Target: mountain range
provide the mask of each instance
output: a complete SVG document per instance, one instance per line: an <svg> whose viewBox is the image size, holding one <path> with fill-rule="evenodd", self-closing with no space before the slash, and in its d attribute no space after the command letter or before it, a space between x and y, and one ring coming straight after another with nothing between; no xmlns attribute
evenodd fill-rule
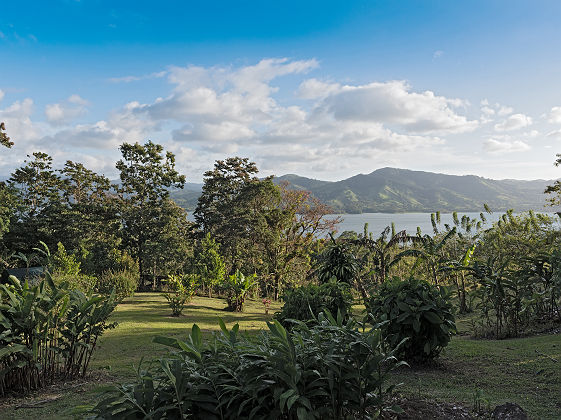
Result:
<svg viewBox="0 0 561 420"><path fill-rule="evenodd" d="M311 191L313 195L332 207L334 213L355 213L378 212L392 213L409 212L423 212L482 211L484 204L488 204L494 212L512 209L516 211L537 210L545 211L546 197L544 191L547 186L553 184L555 180L532 180L528 181L507 179L495 180L472 175L460 176L393 168L382 168L367 174L361 174L339 181L323 181L290 174L273 178L276 184L286 183L289 188ZM197 200L201 192L202 184L188 183L183 190L172 191L172 197L179 205L191 211L196 207Z"/></svg>

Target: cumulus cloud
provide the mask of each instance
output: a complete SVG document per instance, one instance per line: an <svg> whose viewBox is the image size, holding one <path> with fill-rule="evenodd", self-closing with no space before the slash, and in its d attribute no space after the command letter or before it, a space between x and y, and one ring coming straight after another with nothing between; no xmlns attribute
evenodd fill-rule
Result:
<svg viewBox="0 0 561 420"><path fill-rule="evenodd" d="M492 153L502 153L521 152L530 150L530 146L526 143L522 141L518 140L513 141L505 140L494 138L489 138L484 142L483 147L485 151Z"/></svg>
<svg viewBox="0 0 561 420"><path fill-rule="evenodd" d="M73 94L63 102L45 105L45 114L47 121L53 125L66 125L73 121L77 118L86 114L87 110L88 101L75 94Z"/></svg>
<svg viewBox="0 0 561 420"><path fill-rule="evenodd" d="M478 125L477 121L468 119L457 112L457 108L463 107L466 103L458 99L452 99L435 95L431 90L420 93L410 91L411 87L405 81L392 81L383 83L376 82L365 85L353 86L345 85L335 92L331 94L318 105L316 112L332 114L336 120L357 121L366 121L397 125L409 132L418 133L429 133L433 132L450 133L460 133L474 130Z"/></svg>
<svg viewBox="0 0 561 420"><path fill-rule="evenodd" d="M548 122L552 123L557 124L561 123L561 106L556 106L551 108L551 110L548 117Z"/></svg>
<svg viewBox="0 0 561 420"><path fill-rule="evenodd" d="M7 128L10 136L13 140L17 142L22 140L26 141L36 139L40 137L42 131L38 124L34 123L31 119L34 104L33 100L29 98L22 99L24 100L14 102L6 108L0 110L0 121L5 122Z"/></svg>
<svg viewBox="0 0 561 420"><path fill-rule="evenodd" d="M517 130L532 124L532 120L531 117L525 115L520 113L514 114L509 116L508 118L497 124L494 127L496 131L508 131Z"/></svg>

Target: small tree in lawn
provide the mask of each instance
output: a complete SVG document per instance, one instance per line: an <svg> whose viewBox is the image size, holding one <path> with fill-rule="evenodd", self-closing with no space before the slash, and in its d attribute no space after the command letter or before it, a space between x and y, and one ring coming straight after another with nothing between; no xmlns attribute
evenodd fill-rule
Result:
<svg viewBox="0 0 561 420"><path fill-rule="evenodd" d="M166 281L170 290L169 293L164 293L163 295L167 300L172 312L172 316L179 317L184 309L185 304L190 302L194 293L196 286L196 276L192 275L186 275L182 276L178 275L169 275Z"/></svg>
<svg viewBox="0 0 561 420"><path fill-rule="evenodd" d="M195 250L194 261L194 267L196 272L200 278L201 285L208 290L208 297L212 297L213 288L224 281L225 273L225 264L219 252L219 244L211 237L210 233L208 233L200 242Z"/></svg>

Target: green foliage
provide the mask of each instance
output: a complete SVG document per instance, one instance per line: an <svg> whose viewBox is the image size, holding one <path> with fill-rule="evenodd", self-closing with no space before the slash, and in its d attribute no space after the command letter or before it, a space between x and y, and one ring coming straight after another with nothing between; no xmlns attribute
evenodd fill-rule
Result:
<svg viewBox="0 0 561 420"><path fill-rule="evenodd" d="M0 145L2 145L6 147L11 148L14 144L7 135L5 131L6 130L4 122L0 122Z"/></svg>
<svg viewBox="0 0 561 420"><path fill-rule="evenodd" d="M246 276L239 270L238 270L232 275L228 276L228 278L223 284L227 294L228 310L242 313L245 300L248 294L252 292L257 287L256 275L254 274Z"/></svg>
<svg viewBox="0 0 561 420"><path fill-rule="evenodd" d="M86 294L88 294L96 290L97 283L97 279L96 277L83 274L66 274L59 272L54 272L51 276L54 283L58 286L64 283L68 284L69 290L79 290Z"/></svg>
<svg viewBox="0 0 561 420"><path fill-rule="evenodd" d="M155 256L169 257L171 250L165 246L167 241L162 239L166 231L175 230L183 231L182 227L176 225L186 225L186 213L168 200L170 188L183 188L185 181L185 176L179 174L175 168L175 156L170 152L165 153L162 146L149 141L145 145L124 143L119 147L123 158L117 162L116 167L120 172L121 187L119 189L121 201L121 212L123 220L123 227L122 232L124 245L131 251L132 256L138 260L141 279L149 266L156 265L162 262ZM180 239L184 235L176 236L172 239Z"/></svg>
<svg viewBox="0 0 561 420"><path fill-rule="evenodd" d="M344 241L336 242L332 235L330 235L331 243L327 249L320 255L319 263L316 272L320 282L324 283L333 278L351 285L359 270L359 264L354 254L349 247L349 243Z"/></svg>
<svg viewBox="0 0 561 420"><path fill-rule="evenodd" d="M172 312L172 316L179 317L184 309L185 304L191 300L197 286L197 275L169 275L166 281L170 292L162 294L167 300Z"/></svg>
<svg viewBox="0 0 561 420"><path fill-rule="evenodd" d="M114 291L118 301L120 301L127 297L132 296L138 287L138 276L135 272L127 270L117 270L119 271L108 270L101 274L98 279L97 286L97 292L106 295Z"/></svg>
<svg viewBox="0 0 561 420"><path fill-rule="evenodd" d="M155 341L171 347L176 352L148 369L139 368L137 382L120 387L105 398L93 409L94 418L128 419L133 418L180 418L231 419L247 418L262 419L319 419L366 418L379 415L385 411L399 411L399 407L388 407L386 398L395 387L386 385L391 371L400 365L395 356L396 349L388 349L377 326L364 332L359 331L359 325L353 320L344 323L341 317L335 319L327 313L312 328L300 323L291 333L276 321L268 324L269 330L254 339L241 335L237 324L229 331L220 319L221 333L215 333L211 341L203 342L201 330L194 324L190 336L184 341L173 338L156 337Z"/></svg>
<svg viewBox="0 0 561 420"><path fill-rule="evenodd" d="M61 275L76 276L80 273L80 262L76 260L75 256L67 254L66 250L64 246L61 242L58 242L57 247L57 251L51 256L50 267L52 271L56 273L60 273Z"/></svg>
<svg viewBox="0 0 561 420"><path fill-rule="evenodd" d="M32 287L26 282L22 285L14 276L10 277L11 285L0 284L0 395L4 395L8 392L24 392L44 386L59 378L70 379L85 375L99 336L108 328L112 328L116 324L108 324L107 320L117 304L113 293L106 297L87 295L80 290L72 289L66 281L56 285L47 271L46 278L37 285Z"/></svg>
<svg viewBox="0 0 561 420"><path fill-rule="evenodd" d="M284 304L280 312L275 314L275 318L285 325L290 326L287 320L294 320L305 321L316 320L320 313L328 311L333 314L340 313L342 317L346 319L350 316L353 299L349 285L345 283L332 280L318 286L313 284L285 290L283 297Z"/></svg>
<svg viewBox="0 0 561 420"><path fill-rule="evenodd" d="M208 232L195 249L194 253L193 264L195 272L199 275L201 285L208 290L208 296L212 298L212 292L213 288L222 283L225 277L225 264L219 252L219 245L211 236Z"/></svg>
<svg viewBox="0 0 561 420"><path fill-rule="evenodd" d="M448 294L444 288L431 285L425 281L413 279L402 281L395 279L381 285L367 303L367 311L374 322L389 321L381 327L384 335L392 347L406 338L407 340L401 348L400 353L406 360L415 361L425 361L437 357L443 348L449 343L451 336L456 330L453 308Z"/></svg>

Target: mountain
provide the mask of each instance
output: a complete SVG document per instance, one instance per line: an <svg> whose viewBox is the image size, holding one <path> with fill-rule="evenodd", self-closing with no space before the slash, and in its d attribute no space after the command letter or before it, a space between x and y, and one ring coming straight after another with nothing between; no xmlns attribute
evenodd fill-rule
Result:
<svg viewBox="0 0 561 420"><path fill-rule="evenodd" d="M335 182L317 180L292 174L281 176L274 179L277 184L288 183L289 188L311 191L317 198L330 205L336 213L384 212L391 213L395 212L472 211L482 211L484 203L488 204L493 211L503 211L511 208L516 211L535 210L543 210L547 199L543 192L547 185L553 184L554 180L534 180L530 181L510 180L494 180L472 175L460 176L393 168L381 168L369 174L360 174L347 179ZM192 188L188 191L173 191L172 196L181 205L189 210L194 210L200 189Z"/></svg>

